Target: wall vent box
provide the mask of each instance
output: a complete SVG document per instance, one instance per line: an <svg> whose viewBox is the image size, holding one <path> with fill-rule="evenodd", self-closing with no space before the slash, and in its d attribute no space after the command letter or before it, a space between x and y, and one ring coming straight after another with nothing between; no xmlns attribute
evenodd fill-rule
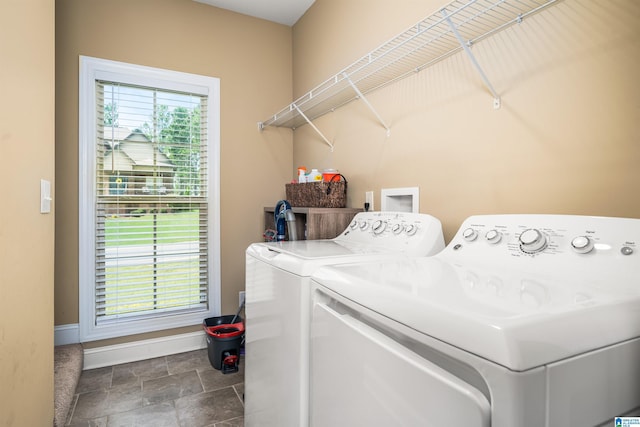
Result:
<svg viewBox="0 0 640 427"><path fill-rule="evenodd" d="M419 187L407 187L403 188L381 189L381 210L385 211L406 212L419 213Z"/></svg>

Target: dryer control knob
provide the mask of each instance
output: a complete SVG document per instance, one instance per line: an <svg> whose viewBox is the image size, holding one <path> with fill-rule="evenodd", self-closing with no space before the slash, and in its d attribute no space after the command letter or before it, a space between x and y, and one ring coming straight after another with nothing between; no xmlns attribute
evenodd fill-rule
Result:
<svg viewBox="0 0 640 427"><path fill-rule="evenodd" d="M571 244L572 247L575 252L583 254L589 253L594 247L594 243L589 237L585 236L579 236L572 239Z"/></svg>
<svg viewBox="0 0 640 427"><path fill-rule="evenodd" d="M477 232L475 229L471 228L468 228L463 231L462 236L466 241L474 241L477 237Z"/></svg>
<svg viewBox="0 0 640 427"><path fill-rule="evenodd" d="M374 234L380 234L385 230L386 226L386 222L381 220L377 220L373 223L372 228L372 230Z"/></svg>
<svg viewBox="0 0 640 427"><path fill-rule="evenodd" d="M416 225L412 224L407 224L405 227L405 231L407 235L411 236L415 235L418 229L418 228Z"/></svg>
<svg viewBox="0 0 640 427"><path fill-rule="evenodd" d="M500 242L502 236L497 230L493 229L491 230L490 230L485 234L485 238L488 242L492 244L496 244Z"/></svg>
<svg viewBox="0 0 640 427"><path fill-rule="evenodd" d="M391 229L393 233L393 234L397 235L401 233L403 231L403 227L402 224L396 223L394 223Z"/></svg>
<svg viewBox="0 0 640 427"><path fill-rule="evenodd" d="M520 247L523 252L528 253L534 253L539 252L545 249L547 245L547 238L543 233L536 229L527 229L521 233L519 237Z"/></svg>

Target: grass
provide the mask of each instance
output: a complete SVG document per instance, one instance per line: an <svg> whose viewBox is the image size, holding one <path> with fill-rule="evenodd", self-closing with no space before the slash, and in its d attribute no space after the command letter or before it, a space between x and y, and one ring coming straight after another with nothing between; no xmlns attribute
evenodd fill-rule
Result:
<svg viewBox="0 0 640 427"><path fill-rule="evenodd" d="M200 300L200 268L198 260L191 260L178 263L168 263L159 265L154 287L154 272L153 265L146 264L142 265L107 268L105 296L107 305L105 309L106 315L110 315L186 306L199 304Z"/></svg>
<svg viewBox="0 0 640 427"><path fill-rule="evenodd" d="M200 304L200 288L201 274L200 257L178 261L159 260L154 271L154 265L148 263L105 268L105 315L110 315L139 312L176 307L183 307ZM160 213L156 215L148 214L137 217L108 217L105 222L105 244L110 247L118 247L136 245L149 245L155 243L164 244L199 241L199 211L188 211L175 213Z"/></svg>
<svg viewBox="0 0 640 427"><path fill-rule="evenodd" d="M105 221L105 241L107 246L141 245L154 243L154 228L157 232L156 239L158 244L197 241L199 237L199 211L192 211L173 213L148 214L137 217L130 216L124 217L107 217Z"/></svg>

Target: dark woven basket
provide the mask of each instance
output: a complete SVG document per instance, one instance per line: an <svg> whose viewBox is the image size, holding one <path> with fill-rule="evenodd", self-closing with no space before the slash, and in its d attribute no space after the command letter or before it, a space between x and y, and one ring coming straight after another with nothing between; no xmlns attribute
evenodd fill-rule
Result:
<svg viewBox="0 0 640 427"><path fill-rule="evenodd" d="M292 207L308 207L331 208L342 208L346 207L346 203L347 181L343 175L338 174L329 182L322 181L307 183L286 184L286 198Z"/></svg>

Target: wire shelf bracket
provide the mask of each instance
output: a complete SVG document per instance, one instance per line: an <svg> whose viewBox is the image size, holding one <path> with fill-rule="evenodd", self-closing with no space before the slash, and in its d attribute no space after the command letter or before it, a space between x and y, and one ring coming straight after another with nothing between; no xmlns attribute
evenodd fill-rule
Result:
<svg viewBox="0 0 640 427"><path fill-rule="evenodd" d="M500 97L495 90L474 55L470 48L471 44L469 41L465 41L458 30L456 26L451 19L451 17L445 8L440 11L452 32L469 58L472 64L491 93L494 97L493 108L498 110L501 106L501 101Z"/></svg>
<svg viewBox="0 0 640 427"><path fill-rule="evenodd" d="M334 146L329 140L305 114L296 104L297 103L293 103L289 105L291 111L295 110L305 121L307 123L311 126L322 139L324 143L326 143L330 148L332 153L334 149ZM263 122L259 122L257 123L259 131L263 131L267 125ZM274 121L277 120L277 115L273 115L275 116L270 120ZM291 128L295 130L295 126Z"/></svg>
<svg viewBox="0 0 640 427"><path fill-rule="evenodd" d="M293 108L297 110L298 112L311 127L316 131L326 144L330 147L332 152L333 152L334 148L333 144L326 137L313 123L304 113L295 103L292 103Z"/></svg>
<svg viewBox="0 0 640 427"><path fill-rule="evenodd" d="M342 75L348 82L354 90L359 98L360 98L376 117L382 126L386 129L386 134L388 138L390 135L390 128L381 117L367 99L362 93L359 89L350 78L346 72Z"/></svg>

